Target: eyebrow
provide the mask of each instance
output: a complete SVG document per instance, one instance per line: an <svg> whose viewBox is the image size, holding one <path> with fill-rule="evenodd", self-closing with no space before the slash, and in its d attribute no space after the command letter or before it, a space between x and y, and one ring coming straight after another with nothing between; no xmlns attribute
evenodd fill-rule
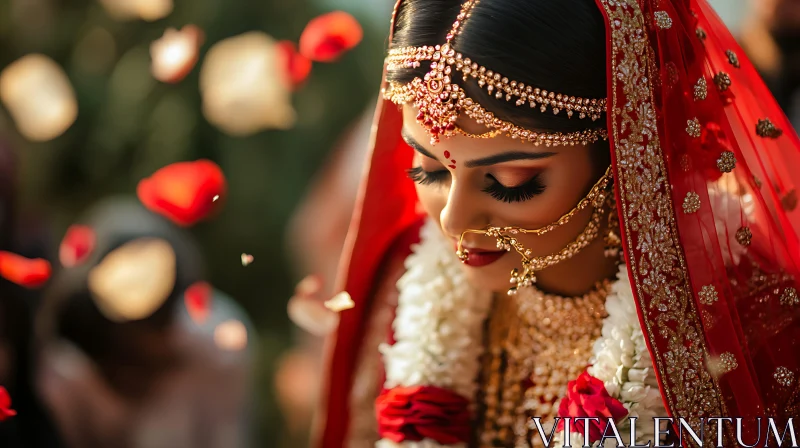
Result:
<svg viewBox="0 0 800 448"><path fill-rule="evenodd" d="M556 152L536 152L514 151L510 151L490 156L465 162L465 166L469 168L483 167L505 162L521 160L539 160L555 156ZM404 128L400 131L403 139L408 145L421 154L427 157L439 161L436 157L428 151L418 142Z"/></svg>

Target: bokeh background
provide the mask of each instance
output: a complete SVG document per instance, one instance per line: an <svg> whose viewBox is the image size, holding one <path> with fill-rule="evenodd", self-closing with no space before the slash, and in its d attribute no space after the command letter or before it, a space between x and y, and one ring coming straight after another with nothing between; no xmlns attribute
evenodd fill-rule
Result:
<svg viewBox="0 0 800 448"><path fill-rule="evenodd" d="M286 307L296 283L311 271L294 251L310 249L290 242L302 237L289 221L321 171L331 163L332 150L341 145L347 130L366 136L364 121L377 94L392 0L176 0L168 16L155 20L116 20L98 0L0 0L0 69L29 53L45 53L64 69L76 93L79 113L76 122L62 135L48 142L32 142L21 135L6 109L0 108L0 143L9 146L18 157L18 227L26 230L20 234L55 259L54 251L68 226L88 207L111 194L134 195L139 181L172 162L208 158L218 163L228 179L228 191L223 210L215 218L190 228L206 260L209 282L242 305L257 329L256 409L257 447L298 446L285 435L286 421L276 401L276 372L279 359L304 336L287 318ZM244 137L228 135L204 118L199 87L199 68L208 49L217 41L251 31L262 31L278 39L297 40L310 18L332 10L346 10L360 22L365 36L359 45L335 63L315 64L305 84L293 94L291 100L298 121L288 130L268 130ZM151 76L150 46L169 27L179 28L189 23L198 26L205 34L197 66L179 83L166 85ZM736 33L745 10L745 0L716 0L711 2ZM239 260L243 252L254 255L254 262L245 268ZM348 162L355 177L361 165L354 160ZM319 216L320 225L324 227L326 216ZM314 233L313 226L301 230Z"/></svg>

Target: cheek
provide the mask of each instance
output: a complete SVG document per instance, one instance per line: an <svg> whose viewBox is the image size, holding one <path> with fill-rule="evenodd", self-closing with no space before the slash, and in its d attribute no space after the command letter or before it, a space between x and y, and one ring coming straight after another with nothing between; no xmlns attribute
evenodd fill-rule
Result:
<svg viewBox="0 0 800 448"><path fill-rule="evenodd" d="M432 218L438 220L442 211L446 205L447 197L444 188L426 185L415 184L415 187L420 205L427 215Z"/></svg>

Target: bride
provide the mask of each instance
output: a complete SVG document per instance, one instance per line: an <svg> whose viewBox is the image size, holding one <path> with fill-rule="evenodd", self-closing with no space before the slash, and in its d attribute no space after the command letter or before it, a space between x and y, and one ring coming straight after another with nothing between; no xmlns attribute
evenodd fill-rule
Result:
<svg viewBox="0 0 800 448"><path fill-rule="evenodd" d="M800 258L796 183L800 141L753 68L705 0L400 0L395 8L372 149L341 270L340 289L351 295L356 307L343 312L329 347L317 446L441 447L505 447L640 444L669 440L694 445L773 444L800 411L800 303L797 293ZM741 417L737 420L701 426L708 417Z"/></svg>

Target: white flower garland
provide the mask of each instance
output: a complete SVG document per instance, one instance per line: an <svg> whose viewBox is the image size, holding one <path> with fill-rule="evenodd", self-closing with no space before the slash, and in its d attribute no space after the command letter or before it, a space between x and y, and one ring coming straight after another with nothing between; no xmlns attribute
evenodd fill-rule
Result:
<svg viewBox="0 0 800 448"><path fill-rule="evenodd" d="M616 426L625 445L630 445L630 417L638 418L636 429L636 444L645 444L655 437L653 417L665 417L666 413L655 375L652 362L638 318L635 300L630 284L627 268L624 264L619 269L618 280L613 283L605 302L605 307L608 315L603 322L601 337L595 343L588 373L603 382L610 396L620 401L629 412L628 416ZM574 447L583 447L584 437L580 433L572 432L570 445ZM604 447L617 447L616 439L606 439ZM563 446L563 432L557 436L555 446Z"/></svg>
<svg viewBox="0 0 800 448"><path fill-rule="evenodd" d="M400 292L393 326L395 342L392 346L384 344L379 348L383 355L386 374L385 387L433 386L448 389L472 401L477 387L475 380L478 376L483 348L482 339L483 323L488 315L492 297L491 293L479 291L469 285L452 247L435 222L428 220L421 229L421 243L412 247L413 252L405 261L406 272L397 283ZM418 442L395 443L383 438L376 446L380 448L398 447L415 448L464 447L464 445L441 445L429 439Z"/></svg>
<svg viewBox="0 0 800 448"><path fill-rule="evenodd" d="M484 322L488 316L493 294L470 286L449 241L443 237L437 224L429 219L421 228L421 242L413 247L412 253L405 261L406 272L397 283L400 292L393 327L395 344L381 344L386 374L385 388L417 386L431 386L449 389L473 402L476 394L480 357L483 351L482 336ZM636 443L645 443L653 438L652 417L666 415L653 370L652 363L637 316L635 303L626 268L623 264L606 300L608 316L603 322L601 338L595 343L589 373L604 382L607 391L630 411L629 416L638 418ZM465 448L465 444L441 445L432 440L396 443L383 438L375 444L377 448ZM617 427L626 443L629 437L628 418ZM574 446L583 446L583 436L578 433L571 433ZM551 446L563 446L562 433L557 433L557 443ZM617 446L610 439L606 446Z"/></svg>

